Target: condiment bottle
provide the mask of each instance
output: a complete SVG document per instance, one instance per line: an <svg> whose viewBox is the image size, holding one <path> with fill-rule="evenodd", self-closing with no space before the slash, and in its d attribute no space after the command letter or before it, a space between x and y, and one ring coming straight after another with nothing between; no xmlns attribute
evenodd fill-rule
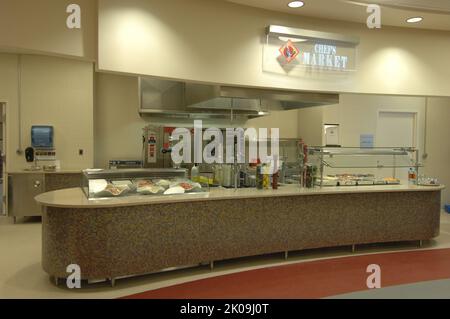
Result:
<svg viewBox="0 0 450 319"><path fill-rule="evenodd" d="M275 191L276 190L278 189L278 185L279 173L277 172L273 174L272 181L272 187Z"/></svg>
<svg viewBox="0 0 450 319"><path fill-rule="evenodd" d="M199 182L199 169L196 164L192 167L191 172L191 180L194 182Z"/></svg>
<svg viewBox="0 0 450 319"><path fill-rule="evenodd" d="M267 172L267 167L265 166L263 166L263 188L265 189L269 189L270 183L270 177L268 173Z"/></svg>
<svg viewBox="0 0 450 319"><path fill-rule="evenodd" d="M256 185L257 189L263 189L263 183L262 168L261 164L258 164L256 170Z"/></svg>

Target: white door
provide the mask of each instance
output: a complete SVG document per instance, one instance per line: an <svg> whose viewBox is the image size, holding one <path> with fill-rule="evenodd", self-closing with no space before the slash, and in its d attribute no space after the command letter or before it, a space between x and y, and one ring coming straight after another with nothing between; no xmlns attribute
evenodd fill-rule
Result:
<svg viewBox="0 0 450 319"><path fill-rule="evenodd" d="M417 147L417 113L411 112L382 111L379 114L377 129L376 142L376 147ZM399 168L395 169L384 169L378 172L387 177L391 176L400 179L402 183L406 183L408 179L408 168ZM403 166L410 164L405 158L399 159L394 158L390 160L386 158L386 164L393 164Z"/></svg>
<svg viewBox="0 0 450 319"><path fill-rule="evenodd" d="M409 112L397 112L383 111L379 113L377 133L376 143L377 147L416 147L417 138L416 135L416 123L417 113Z"/></svg>

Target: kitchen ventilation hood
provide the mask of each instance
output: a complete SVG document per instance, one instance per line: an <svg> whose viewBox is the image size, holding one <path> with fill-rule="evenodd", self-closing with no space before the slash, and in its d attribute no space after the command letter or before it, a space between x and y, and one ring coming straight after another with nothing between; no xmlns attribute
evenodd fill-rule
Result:
<svg viewBox="0 0 450 319"><path fill-rule="evenodd" d="M140 115L152 115L160 117L183 118L192 118L196 119L207 118L230 118L231 114L236 119L254 118L268 115L272 111L290 110L339 103L339 95L335 94L267 89L250 88L220 85L197 84L157 79L149 77L140 77L139 82L140 104Z"/></svg>

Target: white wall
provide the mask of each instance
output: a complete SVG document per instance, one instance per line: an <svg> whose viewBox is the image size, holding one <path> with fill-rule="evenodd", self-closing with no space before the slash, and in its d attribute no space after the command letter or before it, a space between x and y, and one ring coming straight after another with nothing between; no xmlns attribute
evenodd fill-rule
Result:
<svg viewBox="0 0 450 319"><path fill-rule="evenodd" d="M298 110L292 110L288 111L280 111L272 112L270 115L263 117L250 120L243 125L248 128L250 127L258 129L259 128L265 128L269 129L274 128L278 128L280 131L280 138L298 138Z"/></svg>
<svg viewBox="0 0 450 319"><path fill-rule="evenodd" d="M342 92L449 96L450 61L444 57L450 55L450 32L443 32L384 27L380 30L370 30L364 25L360 24L314 19L242 6L223 1L201 0L99 0L99 69L126 73L153 75L168 78L249 86ZM312 72L300 78L276 75L262 72L262 56L265 28L271 24L275 24L360 36L361 43L358 49L358 72L334 75L325 72Z"/></svg>
<svg viewBox="0 0 450 319"><path fill-rule="evenodd" d="M7 124L8 133L6 132L8 141L7 141L5 153L7 154L7 163L6 170L8 171L12 169L12 163L16 158L14 155L18 146L18 140L17 133L13 133L17 136L10 135L15 131L11 127L17 127L18 113L17 114L18 89L17 81L18 73L17 68L18 60L18 56L10 54L0 54L0 100L7 103L7 123L15 123L13 124Z"/></svg>
<svg viewBox="0 0 450 319"><path fill-rule="evenodd" d="M0 52L5 51L15 53L19 52L28 53L37 53L69 56L92 61L96 60L97 50L97 0L79 0L75 1L69 0L2 0L0 3ZM73 3L79 4L81 8L82 29L68 29L66 25L66 20L69 15L66 11L67 6Z"/></svg>
<svg viewBox="0 0 450 319"><path fill-rule="evenodd" d="M428 156L424 162L425 166L425 173L430 176L434 176L439 177L441 183L447 185L447 189L443 191L443 202L449 204L450 204L450 129L449 121L450 121L450 98L429 98L428 102L427 129L427 143L426 152Z"/></svg>
<svg viewBox="0 0 450 319"><path fill-rule="evenodd" d="M30 130L32 125L48 124L55 126L55 145L57 149L57 155L63 169L84 169L93 166L93 64L91 63L52 57L28 55L22 55L22 109L21 116L22 150L31 144ZM15 154L19 146L18 79L18 55L8 54L0 54L0 100L8 102L7 109L7 172L21 170L28 166L23 155ZM84 156L77 155L79 148L84 150Z"/></svg>
<svg viewBox="0 0 450 319"><path fill-rule="evenodd" d="M372 134L376 137L377 133L378 113L384 110L396 110L401 111L416 112L418 116L417 120L418 142L417 147L423 150L425 122L425 98L419 97L385 96L379 95L365 95L343 94L340 97L340 105L326 106L323 109L323 124L341 124L340 134L341 144L348 147L360 147L360 134ZM379 147L385 147L390 145L378 145L376 140L375 145Z"/></svg>
<svg viewBox="0 0 450 319"><path fill-rule="evenodd" d="M104 168L108 167L109 160L116 159L141 159L142 153L142 130L144 126L149 125L138 115L138 82L137 78L124 76L98 73L96 77L96 85L97 91L95 113L95 167Z"/></svg>
<svg viewBox="0 0 450 319"><path fill-rule="evenodd" d="M311 108L305 108L298 111L298 136L304 140L306 144L313 146L318 146L322 145L322 128L324 112L324 107L313 107Z"/></svg>

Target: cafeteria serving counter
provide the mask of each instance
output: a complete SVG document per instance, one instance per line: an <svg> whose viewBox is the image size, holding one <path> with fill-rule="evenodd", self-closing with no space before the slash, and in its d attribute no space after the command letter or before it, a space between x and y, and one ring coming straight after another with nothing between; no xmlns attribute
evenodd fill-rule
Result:
<svg viewBox="0 0 450 319"><path fill-rule="evenodd" d="M166 196L138 196L98 200L88 200L80 188L62 190L41 194L35 198L43 209L43 268L53 278L65 278L69 275L66 271L68 265L76 263L80 266L82 278L88 280L109 279L155 272L168 268L195 265L233 258L316 248L388 242L429 240L439 235L442 185L434 187L399 185L386 186L336 187L309 189L302 189L297 186L284 186L277 190L240 189L236 190L214 189L207 193Z"/></svg>

